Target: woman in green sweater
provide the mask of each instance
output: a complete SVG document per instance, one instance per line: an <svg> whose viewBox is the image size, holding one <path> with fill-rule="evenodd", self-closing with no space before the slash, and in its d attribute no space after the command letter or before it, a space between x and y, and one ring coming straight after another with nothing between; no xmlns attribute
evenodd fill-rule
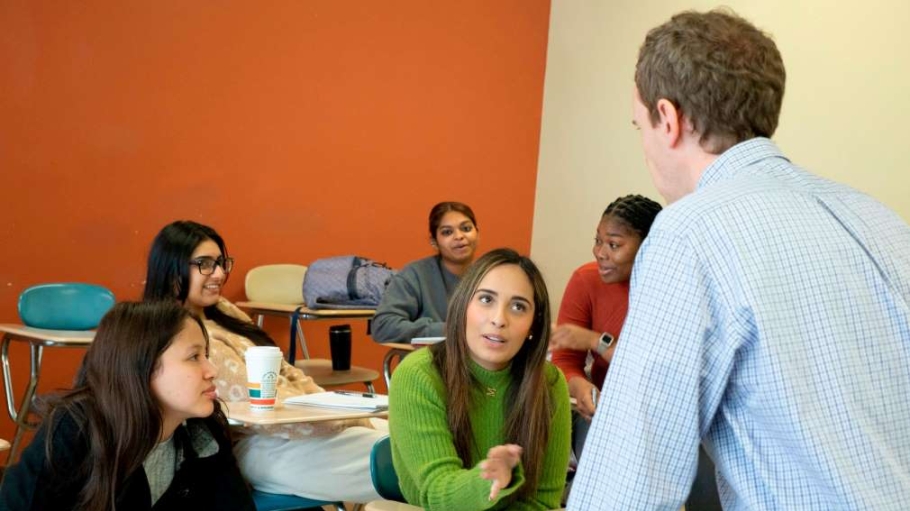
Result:
<svg viewBox="0 0 910 511"><path fill-rule="evenodd" d="M394 373L390 393L390 429L393 459L403 493L408 502L430 510L557 509L563 492L570 447L570 408L567 384L561 372L545 360L550 322L549 298L543 278L532 261L510 249L497 249L486 254L470 267L454 292L448 308L447 341L416 352L405 359Z"/></svg>

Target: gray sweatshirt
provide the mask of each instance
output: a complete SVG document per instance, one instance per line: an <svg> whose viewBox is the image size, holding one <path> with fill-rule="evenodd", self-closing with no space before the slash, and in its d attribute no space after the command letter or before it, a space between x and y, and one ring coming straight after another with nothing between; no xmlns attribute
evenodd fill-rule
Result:
<svg viewBox="0 0 910 511"><path fill-rule="evenodd" d="M382 297L371 326L373 339L380 343L390 342L409 343L416 337L432 337L445 335L445 322L448 299L458 282L459 277L448 271L437 255L415 261L407 265L392 278Z"/></svg>

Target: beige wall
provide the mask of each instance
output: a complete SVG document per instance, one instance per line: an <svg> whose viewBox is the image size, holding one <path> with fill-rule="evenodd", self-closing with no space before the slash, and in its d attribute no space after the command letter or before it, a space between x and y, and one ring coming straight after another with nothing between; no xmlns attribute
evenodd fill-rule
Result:
<svg viewBox="0 0 910 511"><path fill-rule="evenodd" d="M819 174L849 184L878 198L910 222L910 156L910 51L910 3L900 0L872 0L860 4L823 1L727 1L727 5L775 37L789 74L780 127L774 138L791 160ZM613 198L630 193L642 193L663 202L650 182L636 133L631 126L631 95L637 51L648 29L667 20L674 13L686 9L708 10L717 4L702 1L581 0L556 0L552 3L532 249L532 255L545 272L554 304L558 304L570 274L579 264L592 260L591 245L599 214Z"/></svg>

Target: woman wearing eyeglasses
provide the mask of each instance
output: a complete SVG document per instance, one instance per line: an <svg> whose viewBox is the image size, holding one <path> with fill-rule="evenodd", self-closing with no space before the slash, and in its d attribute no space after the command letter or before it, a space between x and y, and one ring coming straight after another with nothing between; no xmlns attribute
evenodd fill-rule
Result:
<svg viewBox="0 0 910 511"><path fill-rule="evenodd" d="M213 228L191 221L178 221L164 227L154 240L149 254L147 278L144 293L144 300L177 300L202 319L210 338L210 360L219 370L214 382L221 400L231 402L248 400L244 352L250 346L275 346L274 341L245 314L220 295L234 265L224 241ZM238 438L234 450L243 475L256 489L271 493L299 495L310 498L335 501L364 502L379 498L372 485L369 466L369 454L374 442L387 433L373 428L374 424L387 431L385 421L358 420L282 425L234 429L234 437ZM279 400L298 395L324 391L298 368L283 361L277 386Z"/></svg>

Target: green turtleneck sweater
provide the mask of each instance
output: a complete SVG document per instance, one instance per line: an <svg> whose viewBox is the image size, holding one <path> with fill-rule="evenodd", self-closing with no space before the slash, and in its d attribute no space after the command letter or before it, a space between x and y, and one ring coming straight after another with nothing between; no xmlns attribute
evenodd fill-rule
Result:
<svg viewBox="0 0 910 511"><path fill-rule="evenodd" d="M541 478L535 498L509 503L508 496L516 492L525 481L521 463L515 468L510 486L500 491L496 500L488 500L492 482L481 478L478 463L486 458L487 451L492 447L506 443L503 430L505 422L505 399L511 378L509 370L489 371L471 361L471 370L485 392L478 393L470 417L476 445L470 466L466 468L457 454L446 418L446 389L441 376L434 366L430 349L420 349L407 357L394 371L389 399L390 430L393 460L403 494L409 503L431 510L455 511L460 510L514 509L541 510L558 508L564 490L571 438L569 393L565 379L560 371L547 362L545 374L551 393L554 410ZM495 389L492 396L487 395L486 388Z"/></svg>

